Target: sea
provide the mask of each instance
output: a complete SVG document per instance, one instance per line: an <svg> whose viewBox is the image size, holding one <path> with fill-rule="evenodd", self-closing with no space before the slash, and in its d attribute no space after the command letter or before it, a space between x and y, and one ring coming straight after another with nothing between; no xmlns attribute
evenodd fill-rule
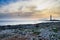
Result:
<svg viewBox="0 0 60 40"><path fill-rule="evenodd" d="M54 22L52 21L44 21L32 20L0 20L0 26L5 25L13 25L24 24L32 24L43 23L50 22ZM53 21L56 22L58 21Z"/></svg>

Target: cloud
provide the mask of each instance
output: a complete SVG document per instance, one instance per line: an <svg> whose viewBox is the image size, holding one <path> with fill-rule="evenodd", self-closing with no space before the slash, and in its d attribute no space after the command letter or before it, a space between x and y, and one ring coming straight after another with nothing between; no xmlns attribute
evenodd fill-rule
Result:
<svg viewBox="0 0 60 40"><path fill-rule="evenodd" d="M18 13L13 14L11 13L7 13L3 14L5 13L0 13L0 19L4 18L2 19L10 18L8 19L13 18L29 18L34 14L31 12L26 12L22 14Z"/></svg>
<svg viewBox="0 0 60 40"><path fill-rule="evenodd" d="M58 12L60 13L60 11L57 11L59 9L58 7L60 7L60 1L59 0L18 0L19 1L11 2L9 4L6 5L4 5L0 7L0 15L2 15L2 16L0 16L1 19L1 18L6 16L6 19L8 17L8 18L11 17L11 18L32 18L33 19L33 18L40 18L43 17L44 18L45 16L44 15L46 15L46 17L48 17L48 15L47 14L50 14L48 10L53 10L55 6L56 9L55 9L56 11L55 12L57 11ZM57 13L55 15L57 15ZM54 13L52 12L54 14ZM57 8L56 7L57 7ZM58 9L57 8L58 8ZM57 10L56 9L57 9ZM47 11L46 11L47 10ZM37 16L38 15L38 16Z"/></svg>
<svg viewBox="0 0 60 40"><path fill-rule="evenodd" d="M11 3L13 3L18 1L20 0L0 0L0 6L7 5Z"/></svg>
<svg viewBox="0 0 60 40"><path fill-rule="evenodd" d="M12 13L10 12L14 13L12 12L18 12L22 10L22 8L25 8L28 2L26 1L28 0L24 1L25 0L21 1L22 0L19 1L14 3L10 3L9 5L2 6L0 9L0 13Z"/></svg>
<svg viewBox="0 0 60 40"><path fill-rule="evenodd" d="M29 11L29 8L31 8L31 6L35 6L36 7L36 10L41 10L55 6L55 4L57 5L57 4L59 1L56 2L56 1L52 0L49 1L48 0L20 0L14 3L10 3L9 5L5 5L5 6L3 6L0 8L0 13L14 13L14 12L19 12L24 10L25 11L28 8ZM22 9L24 9L22 10ZM30 6L30 7L29 6ZM29 7L29 8L28 7ZM31 10L30 11L31 11Z"/></svg>

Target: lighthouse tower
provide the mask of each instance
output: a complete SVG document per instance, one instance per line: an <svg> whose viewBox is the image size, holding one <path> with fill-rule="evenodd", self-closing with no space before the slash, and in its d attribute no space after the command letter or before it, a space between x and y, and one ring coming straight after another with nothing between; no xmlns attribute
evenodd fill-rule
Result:
<svg viewBox="0 0 60 40"><path fill-rule="evenodd" d="M50 15L50 21L54 20L52 19L52 15Z"/></svg>

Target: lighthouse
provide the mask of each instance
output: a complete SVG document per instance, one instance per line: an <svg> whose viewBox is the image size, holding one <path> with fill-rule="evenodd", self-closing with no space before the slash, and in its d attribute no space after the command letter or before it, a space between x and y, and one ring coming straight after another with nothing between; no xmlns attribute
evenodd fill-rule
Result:
<svg viewBox="0 0 60 40"><path fill-rule="evenodd" d="M50 15L50 21L54 20L52 19L52 15Z"/></svg>

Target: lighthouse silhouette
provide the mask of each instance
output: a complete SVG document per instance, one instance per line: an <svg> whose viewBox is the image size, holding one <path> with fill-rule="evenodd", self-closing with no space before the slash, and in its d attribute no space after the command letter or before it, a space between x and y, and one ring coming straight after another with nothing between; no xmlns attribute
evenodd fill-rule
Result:
<svg viewBox="0 0 60 40"><path fill-rule="evenodd" d="M54 20L52 19L52 15L50 15L50 21Z"/></svg>

